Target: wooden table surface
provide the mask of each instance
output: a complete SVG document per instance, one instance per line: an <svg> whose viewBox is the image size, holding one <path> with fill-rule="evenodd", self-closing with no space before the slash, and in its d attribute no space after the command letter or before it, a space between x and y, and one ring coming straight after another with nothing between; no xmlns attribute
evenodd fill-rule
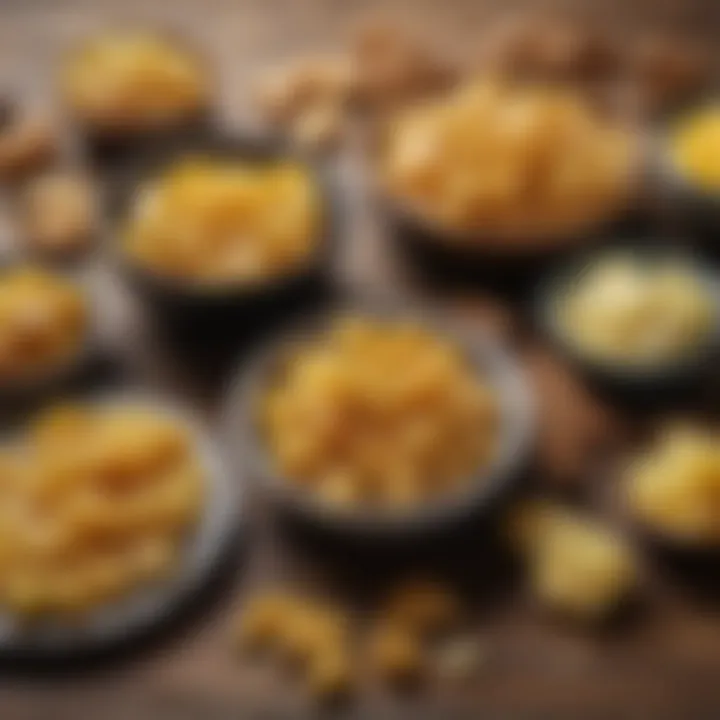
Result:
<svg viewBox="0 0 720 720"><path fill-rule="evenodd" d="M720 633L718 567L709 583L674 574L656 556L648 555L646 583L638 611L611 632L591 633L563 625L540 613L524 596L504 559L492 553L481 528L413 547L410 552L375 554L343 547L328 552L321 542L289 530L259 498L249 495L243 506L243 535L225 573L186 615L146 642L88 664L35 668L0 665L0 720L126 720L207 720L317 717L317 710L291 685L232 656L228 640L229 622L244 596L265 583L284 582L338 594L362 607L371 592L409 566L437 565L461 579L476 599L472 630L487 646L488 660L472 682L462 687L432 686L406 698L391 697L368 684L341 716L361 718L604 718L702 720L720 717ZM466 0L393 0L385 2L354 0L181 0L165 3L136 0L4 0L0 7L0 80L31 105L52 106L51 85L59 53L77 38L114 22L164 23L188 31L219 65L222 110L230 125L247 123L246 97L249 79L257 68L297 53L342 47L351 24L377 8L459 56L472 57L483 21L493 9L507 4ZM337 176L347 196L346 222L338 273L345 282L368 292L423 298L454 314L469 326L489 328L517 345L539 396L540 444L532 480L605 511L604 472L608 459L648 423L630 419L590 395L569 369L525 332L514 309L478 292L431 291L414 281L391 251L352 162L340 161ZM103 333L137 381L177 393L207 411L210 421L216 420L222 374L211 383L198 376L197 368L162 345L99 259L90 261L88 272L102 296ZM595 4L590 0L584 4L604 22L623 31L662 22L709 38L719 27L720 6L713 0L676 2L614 0Z"/></svg>

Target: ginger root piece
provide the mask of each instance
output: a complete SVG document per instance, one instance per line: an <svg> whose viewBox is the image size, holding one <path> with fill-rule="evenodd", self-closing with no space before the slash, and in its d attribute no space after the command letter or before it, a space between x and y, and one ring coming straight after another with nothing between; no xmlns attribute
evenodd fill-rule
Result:
<svg viewBox="0 0 720 720"><path fill-rule="evenodd" d="M413 581L400 586L391 596L386 607L385 614L396 622L417 633L423 638L447 629L457 622L462 613L460 600L454 592L439 583L428 581Z"/></svg>

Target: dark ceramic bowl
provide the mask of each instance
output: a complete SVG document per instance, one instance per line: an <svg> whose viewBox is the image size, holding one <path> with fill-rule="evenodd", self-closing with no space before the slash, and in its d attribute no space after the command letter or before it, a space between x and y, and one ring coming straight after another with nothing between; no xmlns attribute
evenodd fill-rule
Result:
<svg viewBox="0 0 720 720"><path fill-rule="evenodd" d="M29 624L24 623L15 615L0 608L0 655L41 660L100 652L128 642L164 623L184 607L199 593L218 569L238 526L238 514L242 512L241 495L224 468L219 452L199 418L185 409L159 398L142 393L115 391L111 394L91 398L90 402L100 404L131 404L158 410L175 418L190 430L194 437L201 462L205 470L206 486L205 503L197 524L186 540L182 559L175 574L157 583L153 583L109 604L90 611L81 618L64 619L55 617L40 618Z"/></svg>
<svg viewBox="0 0 720 720"><path fill-rule="evenodd" d="M229 444L234 450L239 472L256 480L264 492L288 515L317 528L360 540L413 537L428 531L446 528L471 517L476 513L483 515L496 508L515 489L533 449L535 429L534 401L523 373L514 358L489 337L480 333L471 338L448 327L448 323L418 310L366 301L355 301L302 325L262 352L248 370L241 369L232 383L227 402L226 423ZM462 490L407 510L359 507L352 511L335 509L322 502L310 492L306 492L278 474L256 421L256 407L290 353L302 343L323 332L335 318L348 313L383 320L408 320L421 323L454 342L466 352L471 362L488 380L497 393L500 409L499 444L493 460L487 467L483 467Z"/></svg>
<svg viewBox="0 0 720 720"><path fill-rule="evenodd" d="M307 299L315 296L330 284L330 268L337 232L336 204L329 177L324 170L303 157L293 154L279 143L258 138L236 138L214 135L188 142L180 142L133 161L115 176L109 189L108 206L114 230L110 248L114 263L134 291L161 320L188 329L216 330L227 333L227 322L233 323L236 330L247 324L256 324L265 317L275 317L304 304ZM260 164L281 159L290 159L304 166L319 188L322 204L320 225L314 250L303 263L278 275L251 283L229 282L210 287L188 281L166 277L134 261L125 254L119 239L131 205L146 182L150 182L181 157L194 154L237 159Z"/></svg>
<svg viewBox="0 0 720 720"><path fill-rule="evenodd" d="M115 28L109 32L113 35L138 32L142 33L149 32L166 39L199 61L203 68L208 87L205 102L193 111L157 124L144 126L131 123L111 127L95 123L85 118L69 105L64 97L60 97L60 105L64 107L67 118L76 131L77 140L90 160L101 166L124 160L128 155L150 151L158 146L173 142L188 141L211 132L214 126L214 100L217 94L217 83L214 70L204 53L184 34L164 28L141 28L134 26ZM70 49L60 61L64 68L72 55L85 44L94 40L96 36L91 36L74 48Z"/></svg>
<svg viewBox="0 0 720 720"><path fill-rule="evenodd" d="M476 283L493 289L515 291L521 294L528 292L547 269L579 249L596 246L619 234L644 234L649 223L640 210L628 209L606 223L589 229L582 233L553 238L537 238L519 243L509 242L505 246L501 240L475 237L449 239L450 232L433 225L423 218L384 199L385 216L401 254L417 267L424 276L449 282Z"/></svg>
<svg viewBox="0 0 720 720"><path fill-rule="evenodd" d="M85 334L74 351L59 360L18 377L10 377L6 380L0 380L0 401L3 411L14 411L19 409L26 403L30 403L46 395L60 392L81 378L101 355L101 343L98 336L99 320L97 316L97 309L91 291L86 287L86 283L70 275L53 270L47 271L74 283L83 298L88 316ZM0 266L0 276L17 268L29 266L25 263L13 262Z"/></svg>
<svg viewBox="0 0 720 720"><path fill-rule="evenodd" d="M716 257L720 257L720 191L714 193L702 188L679 167L673 156L673 134L679 121L687 115L687 111L680 115L673 115L660 133L655 142L654 174L656 179L655 192L670 219L702 247ZM702 110L703 105L698 105L694 111Z"/></svg>
<svg viewBox="0 0 720 720"><path fill-rule="evenodd" d="M392 195L381 183L379 168L374 168L376 183L375 191L392 234L401 252L424 275L441 281L475 283L499 290L517 291L524 295L531 289L544 270L578 249L601 243L619 235L646 235L654 220L648 192L649 167L647 142L644 136L638 136L632 181L628 194L607 216L580 229L562 234L533 236L523 235L503 237L478 231L460 232L443 226ZM382 138L374 151L382 153Z"/></svg>
<svg viewBox="0 0 720 720"><path fill-rule="evenodd" d="M691 401L704 386L720 350L720 279L705 267L693 254L662 245L652 246L636 246L626 244L620 247L582 254L565 263L543 282L536 297L535 314L540 329L563 355L571 361L592 387L613 399L650 409L658 405ZM711 327L696 345L679 356L655 363L629 364L594 357L576 344L559 322L556 304L561 295L568 292L579 281L586 270L607 257L615 257L619 252L649 263L670 259L687 267L707 290L713 301L714 315Z"/></svg>

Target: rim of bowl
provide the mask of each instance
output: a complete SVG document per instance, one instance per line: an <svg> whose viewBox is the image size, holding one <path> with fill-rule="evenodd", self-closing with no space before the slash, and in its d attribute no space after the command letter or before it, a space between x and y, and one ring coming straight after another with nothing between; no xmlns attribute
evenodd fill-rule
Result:
<svg viewBox="0 0 720 720"><path fill-rule="evenodd" d="M47 389L70 378L93 359L98 353L101 344L98 331L100 321L97 305L94 301L94 295L86 280L77 277L77 273L59 270L37 261L20 259L13 259L0 263L0 279L6 273L23 268L36 269L69 283L77 290L82 299L86 313L86 326L76 347L73 351L56 362L20 377L13 376L5 380L0 380L0 396L19 396Z"/></svg>
<svg viewBox="0 0 720 720"><path fill-rule="evenodd" d="M258 353L248 366L239 369L230 383L225 411L225 439L235 451L235 464L245 476L254 475L253 480L270 492L274 500L293 511L322 525L352 534L377 535L394 535L443 526L462 519L484 504L490 504L511 487L530 455L534 442L536 426L535 400L524 370L512 354L486 332L479 331L471 338L456 325L425 309L408 308L397 302L384 304L376 300L363 299L344 302L301 323ZM339 510L323 502L312 493L299 488L274 470L269 451L255 420L255 410L258 400L266 390L276 365L289 349L322 333L336 319L347 314L373 318L383 321L410 321L425 327L461 349L469 359L477 375L483 371L497 393L502 415L498 446L491 463L473 472L470 481L460 490L399 511L375 507Z"/></svg>
<svg viewBox="0 0 720 720"><path fill-rule="evenodd" d="M90 609L80 622L71 622L61 616L49 616L29 626L23 623L21 616L0 609L0 653L18 653L22 655L47 656L81 653L104 648L140 635L160 625L189 602L196 593L201 592L218 568L242 521L242 493L226 468L219 445L199 413L158 393L128 389L92 393L75 399L81 403L99 406L125 405L150 409L179 422L190 431L195 451L204 469L205 487L201 516L188 534L176 572L167 578L131 589L128 594L106 604ZM12 433L4 442L12 442Z"/></svg>
<svg viewBox="0 0 720 720"><path fill-rule="evenodd" d="M124 272L165 293L189 299L204 300L251 297L258 293L282 287L325 265L336 248L339 198L333 186L329 170L315 159L290 147L276 137L213 133L207 136L168 142L142 158L132 158L110 181L112 198L108 201L111 230L108 245L111 258ZM147 183L151 183L170 166L183 158L194 155L208 155L225 159L237 158L258 163L280 161L295 162L305 170L318 191L321 207L319 227L316 236L315 246L304 260L280 273L248 282L200 283L192 279L172 278L132 260L123 247L122 230L138 191Z"/></svg>
<svg viewBox="0 0 720 720"><path fill-rule="evenodd" d="M644 383L680 377L692 371L720 349L720 277L704 265L696 254L686 249L673 248L667 244L644 246L629 241L580 253L554 270L546 280L541 283L537 297L535 314L541 327L571 359L606 376L626 381ZM618 256L629 256L631 260L651 261L676 260L689 270L694 277L699 280L712 301L713 314L712 325L699 341L687 351L659 363L623 363L617 360L599 358L581 347L562 326L557 316L556 302L562 293L566 293L587 268L596 266L605 259Z"/></svg>

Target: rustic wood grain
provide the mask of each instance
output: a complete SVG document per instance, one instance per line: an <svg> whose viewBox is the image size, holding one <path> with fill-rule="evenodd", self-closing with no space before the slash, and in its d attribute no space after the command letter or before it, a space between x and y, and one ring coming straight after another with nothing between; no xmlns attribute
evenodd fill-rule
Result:
<svg viewBox="0 0 720 720"><path fill-rule="evenodd" d="M415 548L413 554L462 577L477 600L473 631L488 644L488 664L469 687L431 687L412 697L397 700L370 686L339 716L357 718L584 718L604 718L702 720L720 717L720 626L717 585L699 594L688 578L676 578L652 559L648 565L648 587L638 612L616 630L598 635L558 625L530 605L505 563L491 553L483 532ZM117 655L63 668L29 668L6 662L0 666L0 719L5 720L127 720L208 720L317 717L315 709L292 685L231 656L227 628L244 595L267 582L295 582L342 596L361 607L383 580L401 571L408 556L381 559L360 551L343 550L333 553L284 526L258 497L249 498L243 553L238 550L224 576L186 616L158 635ZM0 82L30 104L52 109L52 80L61 52L80 36L114 23L169 25L190 34L219 66L221 109L229 125L243 126L252 121L246 100L249 80L258 68L296 53L341 47L353 22L378 9L461 57L473 57L481 25L499 8L524 4L469 0L263 0L176 0L172 3L137 0L5 0L0 6ZM521 346L540 399L542 440L534 481L602 507L590 483L606 457L624 445L636 424L588 394L578 379L546 349L531 340L519 341L517 316L503 304L468 292L453 295L417 286L391 252L352 161L337 169L341 184L349 194L348 226L339 270L346 282L370 292L398 293L433 301L472 326L487 327ZM204 383L193 367L165 349L98 258L87 269L103 299L104 335L137 380L184 395L217 419L219 383ZM712 38L720 26L720 7L715 0L666 2L641 0L564 2L575 9L581 5L619 33L661 24L685 29L699 39ZM12 240L12 228L4 228L4 241Z"/></svg>

